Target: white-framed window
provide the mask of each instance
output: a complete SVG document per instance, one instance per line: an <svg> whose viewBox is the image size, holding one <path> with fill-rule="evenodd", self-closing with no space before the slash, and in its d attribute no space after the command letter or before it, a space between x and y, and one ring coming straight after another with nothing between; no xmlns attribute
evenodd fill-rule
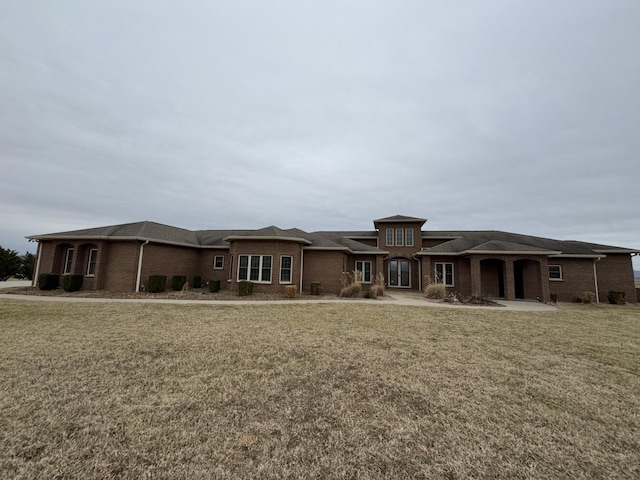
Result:
<svg viewBox="0 0 640 480"><path fill-rule="evenodd" d="M371 283L371 275L372 261L355 261L355 270L361 272L361 281L364 283Z"/></svg>
<svg viewBox="0 0 640 480"><path fill-rule="evenodd" d="M405 230L401 228L397 228L395 234L396 232L396 246L403 246L404 244L403 235L404 231Z"/></svg>
<svg viewBox="0 0 640 480"><path fill-rule="evenodd" d="M72 269L74 253L74 249L72 248L68 248L65 255L65 261L64 265L63 274L70 274L72 273Z"/></svg>
<svg viewBox="0 0 640 480"><path fill-rule="evenodd" d="M393 246L394 244L394 229L392 228L387 228L386 231L386 245L389 246Z"/></svg>
<svg viewBox="0 0 640 480"><path fill-rule="evenodd" d="M442 283L448 287L454 287L454 267L453 263L443 263L435 263L436 281Z"/></svg>
<svg viewBox="0 0 640 480"><path fill-rule="evenodd" d="M408 227L405 231L405 245L408 246L413 246L413 229L409 228Z"/></svg>
<svg viewBox="0 0 640 480"><path fill-rule="evenodd" d="M287 284L292 283L292 279L293 257L291 256L281 256L280 261L280 283Z"/></svg>
<svg viewBox="0 0 640 480"><path fill-rule="evenodd" d="M88 254L87 269L86 276L94 276L95 272L97 257L98 250L96 249L90 249Z"/></svg>
<svg viewBox="0 0 640 480"><path fill-rule="evenodd" d="M216 269L223 269L224 265L224 256L220 255L216 255L215 257L214 255L213 268Z"/></svg>
<svg viewBox="0 0 640 480"><path fill-rule="evenodd" d="M562 273L562 269L561 265L550 265L548 266L549 274L549 280L562 280L563 278Z"/></svg>
<svg viewBox="0 0 640 480"><path fill-rule="evenodd" d="M239 255L238 260L238 281L247 280L260 283L271 283L272 255Z"/></svg>

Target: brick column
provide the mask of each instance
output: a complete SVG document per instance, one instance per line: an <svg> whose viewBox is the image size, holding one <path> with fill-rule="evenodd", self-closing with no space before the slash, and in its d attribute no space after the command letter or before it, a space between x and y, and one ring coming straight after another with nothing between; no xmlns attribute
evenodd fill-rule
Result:
<svg viewBox="0 0 640 480"><path fill-rule="evenodd" d="M477 256L472 256L470 260L471 274L471 294L482 294L481 275L481 270L480 261Z"/></svg>
<svg viewBox="0 0 640 480"><path fill-rule="evenodd" d="M540 260L539 265L539 271L541 290L541 296L540 300L543 302L550 302L550 289L549 285L548 264L548 259L545 257Z"/></svg>
<svg viewBox="0 0 640 480"><path fill-rule="evenodd" d="M513 259L507 257L504 259L505 267L505 300L515 300L515 285L514 266Z"/></svg>

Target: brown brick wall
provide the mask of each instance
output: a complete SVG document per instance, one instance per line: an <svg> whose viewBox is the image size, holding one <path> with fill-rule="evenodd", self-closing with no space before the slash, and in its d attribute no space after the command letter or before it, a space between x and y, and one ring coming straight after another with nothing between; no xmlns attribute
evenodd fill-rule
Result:
<svg viewBox="0 0 640 480"><path fill-rule="evenodd" d="M238 266L238 257L245 254L252 255L272 255L272 276L271 283L267 284L259 283L254 283L253 291L256 293L283 293L286 285L280 283L280 268L281 256L286 255L293 257L292 276L292 284L300 288L301 246L299 243L290 241L264 240L238 240L233 242L229 251L230 255L233 255L233 262L231 274L231 282L229 282L229 288L233 291L237 290Z"/></svg>
<svg viewBox="0 0 640 480"><path fill-rule="evenodd" d="M194 248L185 247L153 243L148 243L144 248L141 278L141 282L146 285L151 275L163 275L167 276L167 288L170 288L173 275L185 275L190 283L193 281L193 277L199 274L199 265L198 263L199 251ZM134 261L135 276L137 273L138 252Z"/></svg>
<svg viewBox="0 0 640 480"><path fill-rule="evenodd" d="M220 289L224 290L228 289L228 283L230 264L230 258L229 249L204 249L199 251L197 263L198 263L198 274L202 277L203 283L212 280L220 280ZM217 256L223 256L223 269L214 269L214 258Z"/></svg>
<svg viewBox="0 0 640 480"><path fill-rule="evenodd" d="M141 242L133 241L108 242L108 259L104 274L104 283L102 289L110 291L135 291L139 248ZM143 283L146 283L146 278L143 276ZM104 268L106 266L100 265Z"/></svg>
<svg viewBox="0 0 640 480"><path fill-rule="evenodd" d="M589 258L551 258L547 261L549 265L560 265L562 269L562 280L549 280L549 284L550 294L557 294L557 300L563 302L570 302L576 295L580 295L586 292L591 292L595 293L595 283L593 273L593 259Z"/></svg>
<svg viewBox="0 0 640 480"><path fill-rule="evenodd" d="M319 250L304 250L304 268L303 285L304 291L310 292L311 282L321 282L321 289L323 294L338 294L342 287L343 272L347 267L348 256L343 251Z"/></svg>
<svg viewBox="0 0 640 480"><path fill-rule="evenodd" d="M608 291L624 291L628 303L635 303L636 296L633 270L631 258L629 254L607 254L607 257L602 259L596 263L600 302L608 302Z"/></svg>

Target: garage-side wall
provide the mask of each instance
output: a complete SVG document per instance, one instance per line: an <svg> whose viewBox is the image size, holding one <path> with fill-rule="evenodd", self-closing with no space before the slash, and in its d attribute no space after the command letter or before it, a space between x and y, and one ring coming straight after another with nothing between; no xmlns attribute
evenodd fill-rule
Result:
<svg viewBox="0 0 640 480"><path fill-rule="evenodd" d="M171 288L171 280L174 275L185 275L190 283L193 281L193 276L197 275L199 271L198 266L199 251L194 248L152 243L144 245L141 279L143 284L148 285L149 276L154 275L163 275L167 276L167 288ZM137 257L136 259L136 270L137 268Z"/></svg>

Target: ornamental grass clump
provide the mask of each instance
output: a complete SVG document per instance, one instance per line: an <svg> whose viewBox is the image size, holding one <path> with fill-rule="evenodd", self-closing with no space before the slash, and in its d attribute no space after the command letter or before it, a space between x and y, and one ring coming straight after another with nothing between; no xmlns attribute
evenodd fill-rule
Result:
<svg viewBox="0 0 640 480"><path fill-rule="evenodd" d="M359 297L361 293L362 289L361 280L361 272L356 270L344 274L343 281L343 286L340 292L340 297L346 297L350 298Z"/></svg>
<svg viewBox="0 0 640 480"><path fill-rule="evenodd" d="M446 288L444 284L440 282L436 279L435 281L429 278L429 283L424 290L424 294L425 298L432 299L444 299L447 295Z"/></svg>

